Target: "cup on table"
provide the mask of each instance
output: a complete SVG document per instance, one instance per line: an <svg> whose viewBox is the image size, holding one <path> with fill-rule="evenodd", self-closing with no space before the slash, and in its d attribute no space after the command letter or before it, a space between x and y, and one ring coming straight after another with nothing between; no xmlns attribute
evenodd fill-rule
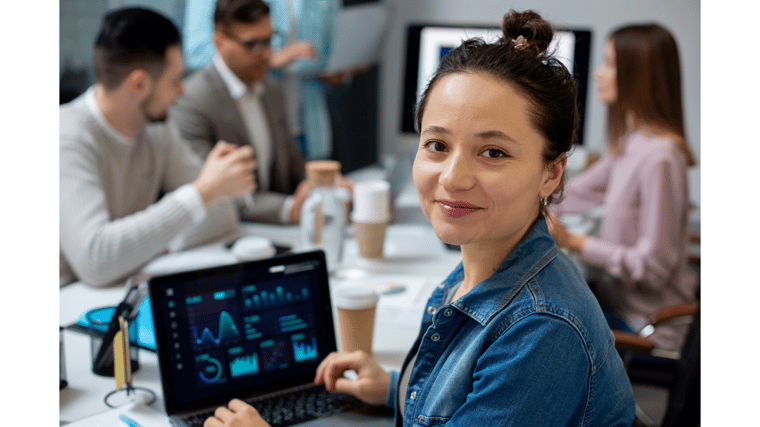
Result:
<svg viewBox="0 0 760 427"><path fill-rule="evenodd" d="M356 229L356 235L360 256L364 258L381 258L383 254L385 232L390 220L390 185L387 181L379 180L370 180L355 184L353 191L353 209L351 215L351 219Z"/></svg>
<svg viewBox="0 0 760 427"><path fill-rule="evenodd" d="M378 296L374 289L361 286L343 286L336 289L333 296L338 315L338 321L341 350L349 352L360 350L372 355L372 346L376 308Z"/></svg>
<svg viewBox="0 0 760 427"><path fill-rule="evenodd" d="M103 338L108 328L115 311L116 307L101 307L87 312L86 317L89 323L89 331L91 338L91 351L92 369L95 374L102 376L114 377L114 358L112 349L113 341L106 344L112 348L101 364L96 364L96 358L103 343ZM129 358L132 372L136 372L139 368L138 351L138 345L137 310L135 310L132 317L126 319L128 323L127 328L131 346L130 344Z"/></svg>

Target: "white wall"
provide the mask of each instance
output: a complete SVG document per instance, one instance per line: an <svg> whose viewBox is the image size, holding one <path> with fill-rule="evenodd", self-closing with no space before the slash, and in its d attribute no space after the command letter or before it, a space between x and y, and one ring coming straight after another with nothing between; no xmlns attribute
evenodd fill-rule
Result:
<svg viewBox="0 0 760 427"><path fill-rule="evenodd" d="M80 67L90 71L92 59L91 57L94 40L101 25L103 17L107 11L114 8L132 6L145 6L156 10L173 20L181 28L182 19L184 15L184 0L61 0L59 8L60 36L60 52L59 71L63 70L64 66L75 67Z"/></svg>
<svg viewBox="0 0 760 427"><path fill-rule="evenodd" d="M520 10L533 9L557 26L590 29L592 33L590 71L595 70L601 62L604 45L610 32L617 27L628 23L656 21L670 30L674 35L680 49L687 137L696 157L700 159L700 2L692 0L514 0L510 2L491 0L384 0L392 9L392 19L382 52L380 124L380 154L391 154L412 149L418 143L415 135L401 134L401 106L405 61L406 27L413 22L465 24L469 23L500 25L502 15L510 9ZM585 128L585 143L590 151L604 152L605 107L596 99L596 84L591 75L589 79ZM700 166L690 170L690 191L692 202L700 204Z"/></svg>

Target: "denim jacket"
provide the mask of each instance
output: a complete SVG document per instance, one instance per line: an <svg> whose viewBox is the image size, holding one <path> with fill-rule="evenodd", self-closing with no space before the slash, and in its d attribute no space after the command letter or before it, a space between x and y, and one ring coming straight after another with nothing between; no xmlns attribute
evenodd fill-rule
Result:
<svg viewBox="0 0 760 427"><path fill-rule="evenodd" d="M553 242L542 215L493 275L455 302L444 305L447 295L456 291L464 276L461 263L433 293L423 316L420 333L414 346L416 358L408 385L403 414L397 408L400 373L392 371L386 405L396 408L396 426L461 426L465 427L526 426L630 426L633 422L635 407L632 389L621 360L614 346L614 339L597 302L575 265ZM403 366L408 365L414 354L410 353Z"/></svg>

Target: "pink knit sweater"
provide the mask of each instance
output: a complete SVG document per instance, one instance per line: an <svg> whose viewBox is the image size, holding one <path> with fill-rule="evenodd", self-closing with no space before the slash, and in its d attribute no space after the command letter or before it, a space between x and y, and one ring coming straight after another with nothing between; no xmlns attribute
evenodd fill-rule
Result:
<svg viewBox="0 0 760 427"><path fill-rule="evenodd" d="M580 259L590 266L602 269L615 279L600 283L598 297L602 306L617 313L638 331L646 325L648 316L666 305L693 301L697 280L696 274L687 267L687 251L689 243L689 208L687 167L683 152L669 139L635 131L623 141L623 153L619 156L607 155L582 174L569 182L565 189L565 199L554 208L557 213L579 213L603 204L604 212L599 237L588 237ZM663 348L679 349L684 335L684 329L666 328L652 337Z"/></svg>

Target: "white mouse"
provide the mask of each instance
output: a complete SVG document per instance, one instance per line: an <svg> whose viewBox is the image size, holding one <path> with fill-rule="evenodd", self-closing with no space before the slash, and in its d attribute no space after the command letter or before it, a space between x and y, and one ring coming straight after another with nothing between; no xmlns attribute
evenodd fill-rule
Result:
<svg viewBox="0 0 760 427"><path fill-rule="evenodd" d="M270 240L266 238L257 236L246 236L236 240L231 249L234 256L240 261L249 261L267 258L274 256L276 253L276 249Z"/></svg>

